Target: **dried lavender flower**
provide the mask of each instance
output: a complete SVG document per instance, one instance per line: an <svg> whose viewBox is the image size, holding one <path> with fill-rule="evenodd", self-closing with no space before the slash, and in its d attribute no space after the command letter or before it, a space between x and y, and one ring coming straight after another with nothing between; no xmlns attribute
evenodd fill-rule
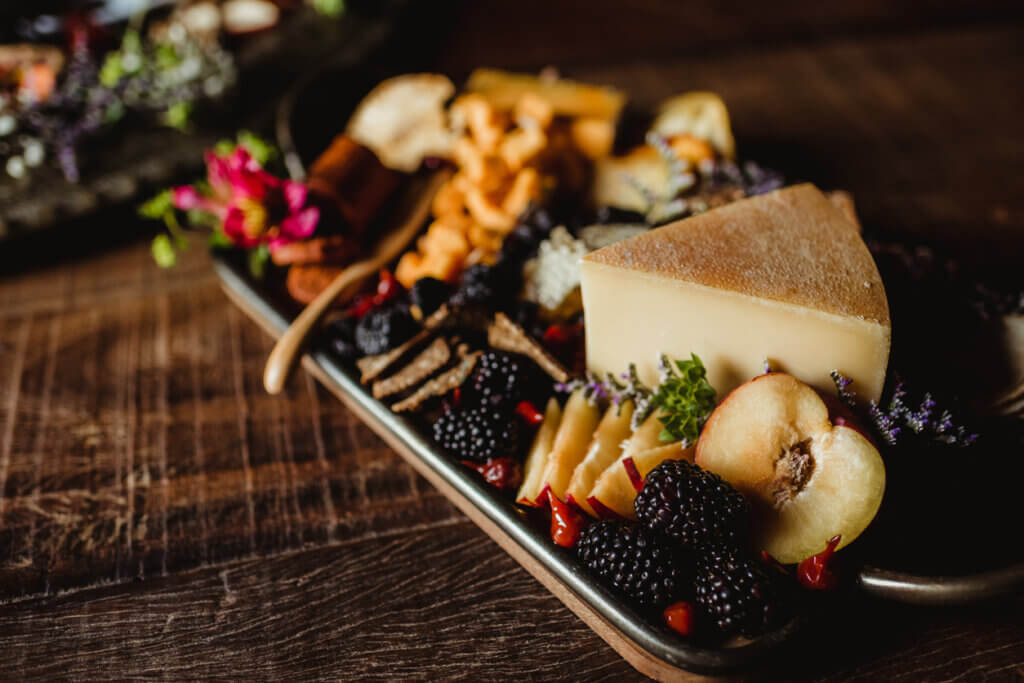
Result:
<svg viewBox="0 0 1024 683"><path fill-rule="evenodd" d="M885 408L875 401L869 402L866 412L869 422L878 436L888 444L894 446L901 442L901 436L909 432L933 440L959 447L969 447L976 442L978 435L969 431L964 425L955 425L951 411L944 408L936 419L937 403L930 392L924 393L919 404L915 407L908 400L908 393L902 380L897 382ZM830 374L835 384L838 396L842 402L855 411L860 410L855 393L848 388L853 380L834 370Z"/></svg>

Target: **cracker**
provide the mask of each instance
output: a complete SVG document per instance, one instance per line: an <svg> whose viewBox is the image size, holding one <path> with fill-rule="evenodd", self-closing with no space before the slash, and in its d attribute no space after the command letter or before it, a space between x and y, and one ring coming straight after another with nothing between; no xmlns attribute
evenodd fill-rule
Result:
<svg viewBox="0 0 1024 683"><path fill-rule="evenodd" d="M482 352L478 351L466 354L455 367L428 381L407 398L391 406L392 411L398 413L416 409L429 399L436 396L441 396L463 384L470 375Z"/></svg>
<svg viewBox="0 0 1024 683"><path fill-rule="evenodd" d="M365 384L379 377L408 352L432 336L433 332L449 317L449 308L443 305L423 322L424 329L419 332L403 344L385 353L359 359L356 364L361 373L360 382Z"/></svg>
<svg viewBox="0 0 1024 683"><path fill-rule="evenodd" d="M531 337L518 325L511 320L504 314L499 312L495 315L494 320L488 329L488 342L494 348L501 350L522 354L532 359L557 382L567 382L570 376L563 366L535 340Z"/></svg>
<svg viewBox="0 0 1024 683"><path fill-rule="evenodd" d="M451 357L451 351L447 342L443 337L439 337L422 351L406 366L387 378L375 381L372 388L372 395L377 399L399 393L419 384L445 365Z"/></svg>

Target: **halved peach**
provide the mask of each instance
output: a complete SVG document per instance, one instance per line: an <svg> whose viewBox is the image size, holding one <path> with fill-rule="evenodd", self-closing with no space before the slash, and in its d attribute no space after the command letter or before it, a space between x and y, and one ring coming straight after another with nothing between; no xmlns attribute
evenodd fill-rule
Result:
<svg viewBox="0 0 1024 683"><path fill-rule="evenodd" d="M879 509L885 489L885 466L877 449L859 431L844 425L833 425L825 402L812 388L788 374L772 373L760 376L735 389L719 405L708 420L697 445L696 464L715 473L740 490L752 502L756 543L782 563L796 563L821 550L832 536L841 535L841 547L853 541L869 525Z"/></svg>

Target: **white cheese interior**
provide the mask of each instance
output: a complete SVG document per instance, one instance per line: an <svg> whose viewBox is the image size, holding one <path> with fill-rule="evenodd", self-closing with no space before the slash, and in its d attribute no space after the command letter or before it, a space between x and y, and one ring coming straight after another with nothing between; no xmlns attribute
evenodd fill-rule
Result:
<svg viewBox="0 0 1024 683"><path fill-rule="evenodd" d="M841 316L801 306L764 299L675 279L584 260L582 267L582 292L585 315L587 367L598 374L624 372L630 363L636 363L641 378L653 387L658 382L657 361L661 352L673 359L685 359L695 352L707 367L709 381L721 397L742 383L763 372L764 359L770 359L773 369L787 372L822 391L834 396L835 390L829 374L834 368L855 381L851 388L862 398L878 400L883 386L888 359L890 332L888 326L854 317Z"/></svg>

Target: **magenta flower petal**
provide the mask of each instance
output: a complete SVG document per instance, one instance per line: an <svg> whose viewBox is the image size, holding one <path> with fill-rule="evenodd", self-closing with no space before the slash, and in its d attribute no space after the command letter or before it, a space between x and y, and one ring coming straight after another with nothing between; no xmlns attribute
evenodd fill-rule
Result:
<svg viewBox="0 0 1024 683"><path fill-rule="evenodd" d="M190 186L178 186L173 188L173 202L175 207L185 211L197 208L202 204L203 199L196 189Z"/></svg>
<svg viewBox="0 0 1024 683"><path fill-rule="evenodd" d="M316 207L309 207L299 212L290 215L283 220L281 224L281 231L283 235L295 240L301 240L310 237L314 232L319 219L319 209Z"/></svg>
<svg viewBox="0 0 1024 683"><path fill-rule="evenodd" d="M260 240L252 238L246 234L245 227L245 212L240 208L236 206L228 207L223 224L223 230L226 236L235 244L242 247L249 247L257 245Z"/></svg>
<svg viewBox="0 0 1024 683"><path fill-rule="evenodd" d="M228 166L232 172L250 172L253 170L259 170L259 166L244 147L240 146L236 146L226 160Z"/></svg>
<svg viewBox="0 0 1024 683"><path fill-rule="evenodd" d="M287 206L290 212L297 212L303 207L306 202L307 196L307 189L305 185L298 182L288 180L283 182L283 192Z"/></svg>

